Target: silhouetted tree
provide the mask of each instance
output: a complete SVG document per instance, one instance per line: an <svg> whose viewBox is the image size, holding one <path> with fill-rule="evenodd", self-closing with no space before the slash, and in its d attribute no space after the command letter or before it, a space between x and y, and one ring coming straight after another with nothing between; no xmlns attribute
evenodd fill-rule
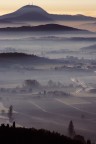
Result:
<svg viewBox="0 0 96 144"><path fill-rule="evenodd" d="M91 144L91 141L89 140L87 140L87 144Z"/></svg>
<svg viewBox="0 0 96 144"><path fill-rule="evenodd" d="M8 123L6 127L9 128L9 124Z"/></svg>
<svg viewBox="0 0 96 144"><path fill-rule="evenodd" d="M1 128L4 128L5 126L5 124L1 124Z"/></svg>
<svg viewBox="0 0 96 144"><path fill-rule="evenodd" d="M25 80L24 83L24 87L29 89L36 88L40 87L40 83L36 80Z"/></svg>
<svg viewBox="0 0 96 144"><path fill-rule="evenodd" d="M15 120L13 123L13 128L15 128Z"/></svg>
<svg viewBox="0 0 96 144"><path fill-rule="evenodd" d="M86 142L83 136L79 135L75 135L74 138L74 140L78 141L84 144L86 144Z"/></svg>
<svg viewBox="0 0 96 144"><path fill-rule="evenodd" d="M9 108L8 113L9 120L11 120L12 122L13 116L13 108L12 104Z"/></svg>
<svg viewBox="0 0 96 144"><path fill-rule="evenodd" d="M72 120L69 122L68 131L68 133L71 138L73 138L75 136L75 132L74 127Z"/></svg>

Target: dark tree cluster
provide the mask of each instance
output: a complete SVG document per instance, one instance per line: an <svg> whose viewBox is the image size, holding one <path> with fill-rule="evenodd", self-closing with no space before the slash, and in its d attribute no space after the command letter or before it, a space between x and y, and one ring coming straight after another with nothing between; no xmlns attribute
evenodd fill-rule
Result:
<svg viewBox="0 0 96 144"><path fill-rule="evenodd" d="M38 143L43 144L87 144L83 138L81 142L80 136L78 136L72 139L68 137L55 132L54 131L52 132L42 129L38 130L33 128L27 129L29 128L19 128L15 127L15 122L13 122L13 126L10 127L7 123L6 127L3 123L0 127L0 142L2 142L4 144L8 143L11 144L40 144Z"/></svg>

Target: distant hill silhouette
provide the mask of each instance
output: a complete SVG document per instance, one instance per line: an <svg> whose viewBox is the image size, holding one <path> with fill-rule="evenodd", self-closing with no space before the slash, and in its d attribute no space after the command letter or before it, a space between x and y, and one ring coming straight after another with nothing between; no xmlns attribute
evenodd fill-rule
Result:
<svg viewBox="0 0 96 144"><path fill-rule="evenodd" d="M57 24L46 24L46 25L32 26L26 26L18 27L14 27L0 28L0 31L79 31L83 32L85 31L80 29L79 29L67 26L65 26ZM89 32L87 30L85 32Z"/></svg>
<svg viewBox="0 0 96 144"><path fill-rule="evenodd" d="M61 21L96 21L96 18L90 16L80 15L82 14L72 15L63 15L51 14L51 16L50 14L51 18L58 21L58 20Z"/></svg>
<svg viewBox="0 0 96 144"><path fill-rule="evenodd" d="M55 21L59 21L57 20L62 21L96 21L96 18L82 15L64 15L50 14L46 12L46 11L39 7L34 5L27 5L22 7L16 11L12 13L7 14L2 16L0 16L0 22L2 23L23 22L27 22L32 21L30 22L35 22L39 21L37 22L52 21L50 22Z"/></svg>
<svg viewBox="0 0 96 144"><path fill-rule="evenodd" d="M82 51L91 51L89 52L93 51L96 52L96 44L93 45L92 45L85 47L81 48Z"/></svg>
<svg viewBox="0 0 96 144"><path fill-rule="evenodd" d="M27 59L37 61L43 61L43 60L47 61L49 59L46 58L37 56L33 54L32 55L30 54L21 53L15 52L10 52L6 53L0 53L0 60L3 59L13 59L11 60L15 59L19 60L22 59L20 60L25 59Z"/></svg>
<svg viewBox="0 0 96 144"><path fill-rule="evenodd" d="M6 64L4 65L19 64L25 65L32 64L43 64L52 63L56 63L55 60L53 60L46 58L37 56L33 54L32 55L30 54L20 53L16 52L12 53L13 52L9 52L7 53L0 53L0 64L2 65Z"/></svg>
<svg viewBox="0 0 96 144"><path fill-rule="evenodd" d="M19 58L26 57L24 58L29 57L31 57L36 59L39 58L38 56L34 55L30 55L23 53L13 52L15 53L9 52L7 53L0 53L0 58Z"/></svg>

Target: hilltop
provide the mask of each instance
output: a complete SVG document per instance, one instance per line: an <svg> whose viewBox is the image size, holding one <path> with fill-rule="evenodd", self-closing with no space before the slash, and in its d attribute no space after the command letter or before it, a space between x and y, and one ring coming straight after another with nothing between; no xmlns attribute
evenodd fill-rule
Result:
<svg viewBox="0 0 96 144"><path fill-rule="evenodd" d="M54 21L52 19L46 11L41 8L37 6L31 5L27 5L22 7L16 11L12 13L7 14L2 16L0 16L0 22L21 22L24 21L22 22L27 21L25 22L30 21Z"/></svg>

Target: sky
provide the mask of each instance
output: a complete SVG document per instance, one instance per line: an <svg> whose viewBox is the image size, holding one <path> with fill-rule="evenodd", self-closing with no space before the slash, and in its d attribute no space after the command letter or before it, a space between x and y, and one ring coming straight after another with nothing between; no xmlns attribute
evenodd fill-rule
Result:
<svg viewBox="0 0 96 144"><path fill-rule="evenodd" d="M78 14L82 14L96 17L96 0L32 0L34 1L30 0L0 0L0 15L1 15L12 12L16 10L25 5L32 4L37 5L41 7L46 10L46 11L50 13L63 14L73 14L71 15Z"/></svg>

